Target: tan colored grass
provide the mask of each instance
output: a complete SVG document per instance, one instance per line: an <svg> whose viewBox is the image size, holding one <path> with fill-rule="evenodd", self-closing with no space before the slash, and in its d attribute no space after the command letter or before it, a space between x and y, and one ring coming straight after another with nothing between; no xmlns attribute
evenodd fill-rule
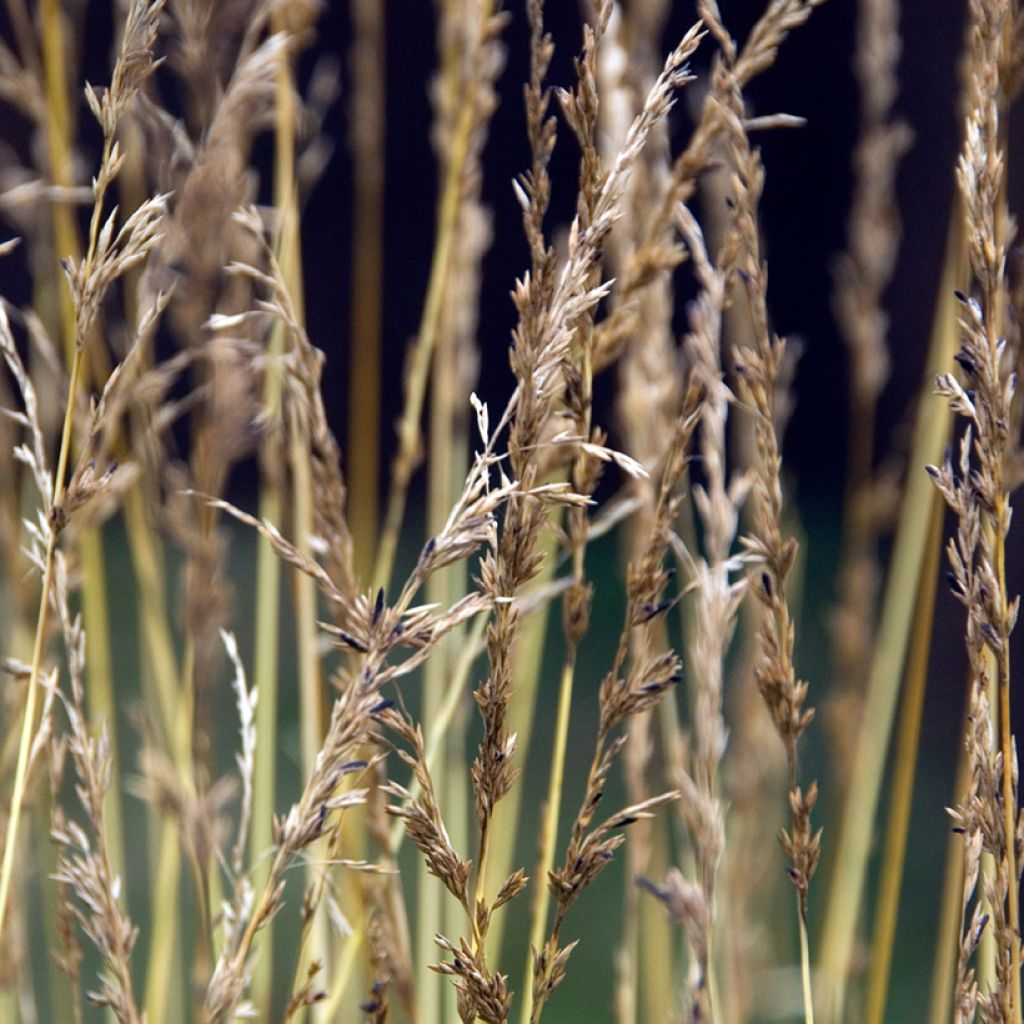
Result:
<svg viewBox="0 0 1024 1024"><path fill-rule="evenodd" d="M848 822L873 829L912 593L929 608L923 545L899 542L882 615L870 614L880 484L869 430L850 476L837 667L850 684L871 680L859 718L874 766L857 759L822 803L847 810L832 889L811 887L821 851L817 787L802 762L814 709L797 650L796 545L782 440L793 397L793 354L774 330L759 204L771 180L753 133L800 123L786 114L752 117L746 93L822 0L770 0L740 45L713 0L697 3L698 21L665 57L659 42L671 5L598 0L581 17L581 40L550 37L541 0L530 0L523 170L507 198L521 209L527 263L517 281L494 283L488 270L487 147L517 12L480 0L440 3L434 137L440 170L430 277L419 303L383 523L372 521L380 462L382 307L394 285L383 278L385 24L357 2L354 103L357 216L350 457L344 466L318 341L306 323L301 214L328 148L321 131L332 73L306 75L300 54L317 39L317 5L255 1L133 0L122 11L108 85L70 83L59 56L76 29L47 1L38 24L13 0L10 41L0 40L0 97L46 135L39 159L0 200L36 270L34 312L0 304L0 549L3 553L0 785L6 810L0 862L0 1016L28 1023L46 1012L85 1022L92 1002L125 1024L260 1020L533 1023L572 1013L572 992L589 984L573 933L579 900L625 907L613 1011L620 1024L670 1019L739 1024L773 1012L854 1020L860 994L849 964L864 900L868 842ZM936 389L970 428L932 476L958 520L949 549L953 590L964 606L971 673L967 788L953 814L965 847L955 1020L1020 1021L1019 842L1009 649L1017 608L1006 553L1011 491L1021 478L1021 406L1014 389L1024 292L1008 274L1006 115L1021 78L1019 15L1001 0L972 0L965 143L959 174L973 284L960 301L961 352ZM865 2L861 66L865 132L838 309L851 348L852 418L872 421L886 376L884 291L895 261L894 164L907 139L892 123L895 4ZM135 682L106 638L102 523L125 525L132 571L108 582L137 605L143 653ZM495 358L482 289L509 286L515 319L505 395L488 403L472 393L478 360ZM242 528L261 543L255 594L231 577L229 541ZM904 735L891 845L901 847L914 739ZM79 160L73 111L84 105L101 129L99 157ZM613 531L622 544L622 578L598 570L591 543ZM231 478L260 466L258 514L229 500ZM621 619L597 679L589 656L604 640L591 623L616 605ZM416 537L405 508L420 473L428 486L427 537ZM136 725L137 762L111 741L118 702ZM823 973L813 974L811 899L824 903ZM576 53L563 89L548 85L556 45ZM253 662L231 631L251 615L259 633ZM300 717L293 760L282 714L294 689ZM873 645L896 654L889 673L857 663ZM52 833L53 877L41 877L35 843ZM51 935L53 973L40 975L31 951ZM772 894L793 884L797 915L778 916ZM782 857L747 856L737 843L773 849L780 819ZM274 130L273 169L260 166L258 139ZM523 786L524 766L548 778L544 797ZM296 665L277 665L284 633L295 636ZM783 979L780 1005L768 1001L765 969ZM530 919L530 939L515 947L507 924ZM576 167L568 182L556 175L556 144ZM924 636L914 646L918 701L923 683ZM116 814L120 791L130 792L131 829ZM699 93L689 131L678 97ZM567 226L554 221L563 188L573 214ZM180 555L181 587L169 583L169 550ZM547 630L545 611L560 597L561 627ZM554 680L537 652L556 644ZM107 660L126 696L103 685ZM60 367L61 310L70 363ZM605 868L625 863L621 892Z"/></svg>

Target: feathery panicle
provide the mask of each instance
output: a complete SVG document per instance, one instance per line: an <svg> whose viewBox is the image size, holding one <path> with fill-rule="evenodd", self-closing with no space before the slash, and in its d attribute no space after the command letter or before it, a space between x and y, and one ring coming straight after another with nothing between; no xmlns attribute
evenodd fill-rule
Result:
<svg viewBox="0 0 1024 1024"><path fill-rule="evenodd" d="M1010 445L1008 428L1017 379L1007 364L1003 325L1006 294L1003 120L1006 83L1001 75L1008 5L986 0L971 3L968 103L963 152L958 166L958 181L966 213L969 261L979 298L961 296L960 349L955 358L968 387L952 372L936 378L936 391L966 423L956 459L950 450L942 467L927 467L938 489L957 517L957 533L949 540L950 585L967 612L965 639L970 663L970 708L975 718L967 738L970 781L954 817L967 842L962 917L968 914L979 871L977 852L983 850L993 855L994 875L984 878L980 894L989 904L996 947L994 991L979 993L969 963L983 926L976 911L964 924L956 987L956 1020L973 1021L976 1010L986 1019L1021 1021L1019 892L1022 850L1021 846L1016 751L1010 728L1010 635L1016 623L1020 600L1007 594L1005 542L1012 518L1003 464ZM990 685L998 696L997 711L988 703Z"/></svg>

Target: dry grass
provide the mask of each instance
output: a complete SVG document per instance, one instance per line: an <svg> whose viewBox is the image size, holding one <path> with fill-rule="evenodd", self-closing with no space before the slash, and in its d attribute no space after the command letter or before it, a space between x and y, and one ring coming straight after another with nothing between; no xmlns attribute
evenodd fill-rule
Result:
<svg viewBox="0 0 1024 1024"><path fill-rule="evenodd" d="M543 0L526 0L523 172L513 182L527 263L510 286L514 321L502 398L474 394L487 337L488 151L518 8L474 0L440 1L433 109L439 192L420 323L410 344L380 521L386 316L385 39L382 6L353 0L350 107L354 205L351 387L344 401L324 386L325 357L306 310L303 217L330 155L323 124L339 75L324 64L307 73L322 14L312 2L133 0L117 5L115 56L105 85L74 82L71 8L9 4L0 49L0 96L42 144L3 150L0 212L11 227L0 260L25 263L32 293L21 306L0 298L1 797L0 1020L87 1020L100 1007L123 1024L236 1020L508 1023L574 1018L572 992L587 989L585 903L617 922L613 1019L737 1023L766 1019L845 1021L884 1019L901 883L917 866L905 854L934 599L939 504L919 484L924 465L953 514L949 585L963 607L969 668L961 782L949 801L955 837L945 930L937 925L934 1020L1021 1022L1019 887L1024 844L1013 733L1011 495L1021 481L1021 289L1006 266L1017 228L1008 210L1008 112L1019 88L1024 21L1010 0L969 0L958 205L934 334L937 354L956 331L960 349L926 396L902 478L879 443L878 415L889 370L886 297L899 249L895 178L910 132L896 117L899 9L894 0L861 0L856 65L862 101L847 251L837 264L835 310L851 359L843 545L836 568L831 687L826 667L799 668L803 563L783 439L794 403L795 348L775 331L760 204L771 181L754 132L800 127L788 114L752 117L749 92L823 0L770 0L740 44L713 0L698 0L691 25L663 55L668 2L585 4L578 41L549 35ZM867 892L870 833L883 795L891 804L879 894ZM252 591L232 571L230 541L249 534L260 544ZM611 532L622 553L622 582L602 562L600 539ZM821 793L805 762L815 742L829 752ZM137 679L126 665L134 604L142 655ZM905 663L907 695L897 745L888 748ZM421 477L426 483L425 541L412 522ZM572 151L575 180L557 177L558 146ZM943 461L947 414L966 422ZM561 88L556 49L579 52ZM950 300L963 257L970 265L952 320ZM817 742L814 706L825 703L831 728ZM889 565L880 556L888 530L897 536ZM564 225L553 197L572 195ZM254 650L237 640L253 619ZM347 421L347 457L333 430Z"/></svg>

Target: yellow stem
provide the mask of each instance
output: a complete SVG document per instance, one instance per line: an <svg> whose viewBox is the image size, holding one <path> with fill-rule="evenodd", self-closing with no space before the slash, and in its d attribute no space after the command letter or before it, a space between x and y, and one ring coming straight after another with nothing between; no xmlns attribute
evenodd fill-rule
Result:
<svg viewBox="0 0 1024 1024"><path fill-rule="evenodd" d="M435 348L431 392L427 527L432 535L443 528L451 506L458 500L465 473L465 461L455 444L456 411L452 383L457 377L455 337L448 329L442 329ZM441 977L428 967L436 959L434 937L443 924L446 910L458 914L458 909L442 901L442 890L421 861L417 870L416 973L416 991L419 1007L429 1020L440 1012L443 991ZM436 732L433 720L442 708L454 637L447 637L426 664L424 671L423 720L432 734ZM427 585L427 602L449 608L458 597L465 578L454 565L433 574ZM439 799L447 805L447 744L443 742L437 746L432 772Z"/></svg>
<svg viewBox="0 0 1024 1024"><path fill-rule="evenodd" d="M797 894L801 959L801 974L805 1024L814 1024L814 1012L809 949L809 945L806 920L801 905L800 895Z"/></svg>
<svg viewBox="0 0 1024 1024"><path fill-rule="evenodd" d="M1000 744L1002 759L1002 781L1004 822L1008 883L1009 920L1011 939L1011 951L1012 1017L1014 1024L1021 1024L1022 1016L1021 987L1021 956L1019 894L1016 848L1016 830L1017 804L1014 793L1013 774L1016 759L1011 728L1010 687L1011 683L1009 637L1004 635L1002 649L998 659L998 679ZM994 535L994 566L1000 589L1002 609L1007 609L1005 569L1005 539L1001 524L1009 519L1006 508L1007 498L1002 489L997 500Z"/></svg>
<svg viewBox="0 0 1024 1024"><path fill-rule="evenodd" d="M932 497L932 508L926 557L919 578L910 654L904 685L905 690L897 743L897 757L894 770L881 878L875 903L875 919L865 1024L883 1024L897 923L899 902L905 859L928 665L935 598L935 581L940 555L943 504L937 490Z"/></svg>
<svg viewBox="0 0 1024 1024"><path fill-rule="evenodd" d="M894 550L882 598L879 635L870 664L863 716L832 869L821 945L820 962L827 995L828 1021L838 1021L844 1003L849 971L859 919L875 819L916 594L910 583L918 579L927 544L927 518L933 485L924 473L912 473L909 477L901 509ZM958 202L952 212L946 256L913 440L910 466L940 463L949 428L949 408L932 398L934 375L945 370L952 359L957 334L954 289L963 286L966 251L961 210Z"/></svg>
<svg viewBox="0 0 1024 1024"><path fill-rule="evenodd" d="M145 1011L148 1024L159 1024L168 1019L168 1013L175 1015L170 1019L181 1019L180 979L179 966L180 962L179 943L180 938L179 915L181 856L181 839L179 825L163 816L159 823L160 841L155 877L160 883L151 885L153 921L160 926L153 929L145 993Z"/></svg>
<svg viewBox="0 0 1024 1024"><path fill-rule="evenodd" d="M542 819L540 856L538 860L537 887L531 914L530 943L528 947L523 997L521 1001L521 1024L530 1024L533 1013L533 990L531 982L533 974L532 952L539 952L544 942L550 901L550 892L547 883L548 874L553 867L563 784L575 666L575 650L571 649L567 654L562 670L546 807Z"/></svg>
<svg viewBox="0 0 1024 1024"><path fill-rule="evenodd" d="M463 187L463 178L473 127L474 105L472 91L467 89L456 124L438 221L438 236L433 255L426 299L409 369L406 400L398 430L398 451L393 461L391 486L374 571L374 587L387 587L393 568L409 484L416 460L425 390L445 297ZM494 0L484 0L480 17L481 40L488 27Z"/></svg>
<svg viewBox="0 0 1024 1024"><path fill-rule="evenodd" d="M91 715L105 721L113 762L118 760L118 735L110 644L109 619L102 536L98 528L88 528L79 540L82 563L82 610L85 632L89 640L89 657L87 669L88 702ZM42 49L47 117L45 137L51 181L59 188L74 185L71 140L72 132L66 73L67 58L59 3L55 0L43 0L41 5ZM105 798L106 836L107 850L113 872L121 878L124 873L123 822L121 800L117 787L111 787ZM57 255L78 259L81 249L73 207L62 201L52 205L53 239ZM70 368L75 357L76 342L80 347L85 339L76 339L76 312L70 289L65 288L57 273L57 298L66 364ZM88 367L83 365L83 383L87 383ZM101 203L97 202L93 212L94 220ZM105 144L104 159L108 158L109 150Z"/></svg>
<svg viewBox="0 0 1024 1024"><path fill-rule="evenodd" d="M265 881L267 869L263 854L272 847L272 822L276 806L276 755L277 743L279 631L281 563L267 540L261 534L257 539L254 682L258 695L256 714L257 738L253 787L253 812L249 845L254 887L258 890ZM269 1006L273 975L273 922L268 922L265 955L257 958L252 970L252 994L256 1006ZM259 511L261 519L280 524L283 504L278 481L273 473L264 473L261 480ZM276 408L280 387L280 374L274 364L274 356L280 354L280 338L276 337L278 352L272 350L264 385L264 408Z"/></svg>
<svg viewBox="0 0 1024 1024"><path fill-rule="evenodd" d="M58 531L58 526L51 521L45 557L44 570L23 723L19 743L19 749L0 873L0 939L2 936L12 877L20 814L26 790L29 758L35 731L34 723L42 658L49 608L49 598L52 581ZM76 347L73 358L57 468L54 478L51 508L58 512L64 493L64 477L66 473L72 436L74 401L77 392L82 361L80 350Z"/></svg>
<svg viewBox="0 0 1024 1024"><path fill-rule="evenodd" d="M349 395L349 444L348 448L349 504L356 573L366 580L372 571L379 507L381 312L383 265L384 181L385 170L384 149L384 4L376 0L355 0L350 6L355 41L352 54L352 122L354 202L353 221L351 372Z"/></svg>
<svg viewBox="0 0 1024 1024"><path fill-rule="evenodd" d="M947 847L941 906L937 928L933 961L931 994L928 1024L949 1024L962 916L962 903L964 844L963 837L950 830ZM951 806L956 806L963 798L968 782L968 758L966 742L960 742ZM959 736L964 737L969 726L967 703Z"/></svg>

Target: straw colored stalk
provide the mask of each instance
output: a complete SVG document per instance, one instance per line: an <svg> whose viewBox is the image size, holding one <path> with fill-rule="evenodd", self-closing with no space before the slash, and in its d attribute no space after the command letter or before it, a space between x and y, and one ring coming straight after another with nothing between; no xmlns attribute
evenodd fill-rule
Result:
<svg viewBox="0 0 1024 1024"><path fill-rule="evenodd" d="M629 806L594 825L611 770L626 741L626 727L633 716L651 710L681 677L681 663L675 653L659 651L656 641L657 621L674 603L663 596L670 574L664 564L680 502L679 489L686 467L685 451L699 418L701 392L697 385L689 389L680 416L675 420L658 479L658 499L645 546L628 568L626 615L613 662L600 687L598 730L583 797L573 822L562 865L550 872L547 880L555 906L552 924L542 947L534 952L530 1024L539 1022L548 999L564 980L567 964L577 942L562 945L562 930L571 907L607 866L626 837L619 830L649 818L660 807L678 797L678 791L665 792Z"/></svg>
<svg viewBox="0 0 1024 1024"><path fill-rule="evenodd" d="M828 717L837 781L846 786L853 758L851 745L860 721L868 652L874 632L873 615L880 581L876 546L884 490L874 468L876 406L889 374L888 319L882 302L893 272L901 235L895 193L898 164L911 143L910 128L892 117L892 107L898 91L897 71L901 48L898 26L899 4L894 0L862 0L858 9L857 46L854 63L861 99L860 132L853 158L854 188L848 225L847 251L836 262L834 308L850 359L849 429L843 553L839 573L839 598L833 621L838 690L830 702Z"/></svg>
<svg viewBox="0 0 1024 1024"><path fill-rule="evenodd" d="M717 875L725 837L725 811L720 796L720 769L726 745L726 729L723 716L723 681L726 655L734 633L738 611L746 590L746 579L731 579L743 566L732 550L737 534L740 511L751 483L745 474L726 475L726 423L733 398L722 376L722 317L729 273L711 265L698 224L684 206L680 211L680 222L701 291L689 312L690 330L684 343L694 377L705 395L701 416L700 455L704 483L694 490L694 503L702 529L702 555L681 550L693 593L694 648L692 654L691 702L693 729L687 756L678 755L684 772L678 782L682 795L678 808L685 821L693 851L693 878L688 882L687 915L682 922L691 951L688 1006L695 1020L712 1022L717 1016L713 1003L718 991L712 972Z"/></svg>
<svg viewBox="0 0 1024 1024"><path fill-rule="evenodd" d="M22 394L25 411L18 419L30 432L30 443L20 447L18 457L28 466L48 512L29 525L29 557L43 574L50 567L49 599L62 631L72 695L62 699L70 724L70 732L63 736L54 727L52 711L57 690L56 672L49 678L41 721L28 756L29 766L50 743L52 785L57 786L65 753L70 752L78 780L77 792L89 823L88 831L53 808L53 836L59 848L56 873L64 902L60 913L68 956L74 958L76 945L70 929L75 920L99 950L105 968L99 989L88 996L93 1003L110 1006L121 1022L142 1021L133 992L128 961L137 933L120 907L121 881L110 860L105 802L111 776L111 750L105 728L98 739L91 738L85 717L85 636L79 616L72 618L69 608L69 570L63 552L52 543L58 521L68 531L93 528L134 482L130 466L98 473L95 466L106 463L137 380L128 362L138 362L139 341L109 377L100 396L94 400L82 433L81 451L59 506L49 506L52 484L38 420L34 391L18 358L5 315L0 318L0 346ZM141 323L138 338L147 336L147 324L159 314L159 309ZM71 960L65 960L73 976L78 971Z"/></svg>
<svg viewBox="0 0 1024 1024"><path fill-rule="evenodd" d="M969 964L983 930L979 900L962 933L955 999L956 1020L971 1021L976 1011L1008 1021L1021 1021L1019 902L1020 859L1019 816L1016 799L1016 756L1010 724L1010 635L1016 622L1019 600L1008 597L1005 575L1005 541L1011 517L1004 467L1015 378L1007 369L1002 325L1006 298L1005 236L1005 167L1001 122L1005 91L1000 72L1009 13L1008 4L979 0L970 5L970 64L965 142L958 169L958 181L965 206L970 263L978 298L961 297L961 348L955 359L968 387L950 372L936 378L936 392L947 400L952 411L967 420L956 462L951 452L943 466L928 468L941 494L957 516L957 534L948 542L952 588L967 610L966 645L971 668L970 699L973 723L968 736L970 783L953 817L967 838L962 913L968 914L984 850L992 855L994 877L984 879L982 892L991 910L990 928L995 940L995 991L980 994ZM992 680L999 708L989 706L988 691Z"/></svg>
<svg viewBox="0 0 1024 1024"><path fill-rule="evenodd" d="M481 94L479 88L468 88L462 97L462 105L450 140L445 181L439 206L437 235L424 307L405 382L405 402L398 430L398 448L392 464L389 495L372 578L376 586L387 586L391 577L404 515L409 483L420 457L420 423L434 347L436 343L451 269L458 218L473 141L482 127L479 118L486 108L480 105ZM495 71L493 60L487 57L507 20L501 13L495 15L493 0L482 0L478 11L477 32L467 64L474 74L485 76Z"/></svg>
<svg viewBox="0 0 1024 1024"><path fill-rule="evenodd" d="M563 627L565 646L558 698L547 795L541 827L537 877L546 879L554 864L578 648L588 629L593 588L586 580L585 558L590 522L587 508L580 506L568 511L566 539L573 575L563 601ZM596 65L614 8L610 0L597 3L592 22L585 25L582 55L576 59L577 82L571 91L559 90L557 94L564 116L581 149L577 206L578 224L585 231L592 223L605 172L596 142L600 107ZM573 324L575 336L562 369L565 381L564 401L568 420L578 440L597 445L604 444L606 433L593 425L593 371L594 309L588 309ZM575 492L589 498L594 494L604 465L586 446L577 447L568 476ZM531 908L530 944L525 974L529 976L534 951L540 947L545 935L549 904L547 886L541 886ZM600 283L601 267L594 264L586 287L594 288ZM531 1009L529 1000L522 1000L521 1024L529 1024Z"/></svg>
<svg viewBox="0 0 1024 1024"><path fill-rule="evenodd" d="M67 73L68 55L63 14L57 1L40 4L40 43L46 114L39 125L45 139L47 160L46 178L59 190L70 190L74 187L73 140L75 127L74 104L68 104L71 79ZM107 722L112 755L116 762L118 754L118 737L103 540L99 532L84 531L79 540L83 565L83 619L93 642L88 670L89 706L93 715ZM73 365L76 340L76 318L73 297L62 281L54 256L79 260L83 248L73 203L54 202L48 211L53 230L52 251L48 253L60 324L60 336L67 370ZM121 794L115 789L109 793L107 813L110 824L110 855L116 871L124 870ZM85 392L91 387L101 387L109 359L99 345L90 345L85 354L79 389ZM139 22L125 24L125 32L138 32ZM45 316L48 304L38 306Z"/></svg>
<svg viewBox="0 0 1024 1024"><path fill-rule="evenodd" d="M67 658L71 695L62 701L69 720L69 733L55 756L61 759L65 752L70 753L77 781L76 791L85 811L89 831L57 809L54 813L53 841L58 845L57 879L76 900L71 911L100 954L103 965L98 989L87 992L88 1001L96 1006L109 1007L120 1024L143 1024L145 1019L138 1007L131 980L130 957L138 932L122 907L122 879L111 869L104 805L111 778L110 746L105 729L96 737L91 736L86 722L84 705L85 637L79 616L72 618L69 608L67 568L62 551L54 555L55 570L52 595L62 630Z"/></svg>
<svg viewBox="0 0 1024 1024"><path fill-rule="evenodd" d="M115 140L118 120L153 69L152 47L162 0L136 0L128 11L128 24L109 88L100 99L90 88L85 95L104 133L103 154L94 184L94 201L85 256L81 261L67 263L67 278L75 306L75 348L71 368L59 454L50 492L44 495L45 550L40 568L43 580L18 758L0 874L0 933L1 937L13 873L18 828L27 780L28 759L35 730L36 695L40 676L58 538L74 509L68 507L65 478L71 455L73 422L85 344L105 292L122 273L142 261L158 239L164 201L160 198L150 201L133 214L117 232L112 215L103 221L105 195L123 160Z"/></svg>
<svg viewBox="0 0 1024 1024"><path fill-rule="evenodd" d="M294 46L279 61L276 80L274 202L279 220L276 231L275 246L284 305L292 322L300 325L305 321L298 188L296 172L297 104L291 60L295 59ZM310 557L315 535L315 495L312 464L311 441L313 408L307 396L319 394L320 360L311 357L308 342L296 362L300 381L287 410L288 461L292 471L291 487L292 531L300 552ZM311 775L322 737L324 701L317 643L317 602L315 584L309 577L297 571L292 574L300 704L302 764L305 776ZM315 13L310 4L306 9L274 10L271 25L279 33L291 28L301 40L302 30L311 26ZM331 964L327 915L314 915L311 955L315 961ZM316 875L330 869L309 868L310 885L316 885ZM289 325L278 319L273 330L287 331ZM301 342L305 339L301 332L294 332Z"/></svg>
<svg viewBox="0 0 1024 1024"><path fill-rule="evenodd" d="M458 132L459 115L466 95L473 96L473 129L466 158L456 232L431 373L430 436L428 474L427 525L432 533L440 528L458 498L468 467L470 407L465 399L475 384L479 359L476 341L482 260L494 237L489 215L481 205L483 177L482 152L498 101L495 86L505 66L504 50L495 36L472 62L467 61L479 32L479 4L460 1L443 5L437 36L442 70L434 83L435 122L433 135L442 178L447 174ZM445 931L455 929L459 909L449 902L440 913L438 888L420 870L416 957L418 1008L428 1019L443 994L442 1019L451 1020L457 1015L455 991L451 986L440 987L440 979L429 969L439 922ZM461 848L468 842L470 826L469 789L464 769L467 746L468 710L463 702L443 743L438 744L433 772L440 781L454 843ZM458 661L457 648L466 638L455 633L427 663L423 708L444 712L445 692ZM467 566L458 563L436 573L427 588L428 599L450 605L468 588ZM436 715L423 721L433 727Z"/></svg>
<svg viewBox="0 0 1024 1024"><path fill-rule="evenodd" d="M482 259L491 242L490 217L481 204L483 176L482 155L497 100L494 86L504 67L504 52L497 35L492 35L481 49L475 46L482 33L480 4L456 0L441 4L438 31L439 73L431 86L435 117L432 134L441 180L445 180L459 154L456 148L462 109L468 101L472 109L472 128L464 160L456 225L432 362L428 459L427 527L431 533L441 529L460 493L467 473L469 406L464 397L471 393L477 373L476 337ZM442 1012L438 1001L444 991L446 1020L456 1015L454 992L429 967L435 955L435 933L459 927L451 916L460 913L451 903L442 906L440 889L428 878L421 864L417 888L416 987L418 1010L428 1018ZM469 838L468 785L461 762L465 761L465 732L468 716L464 706L430 765L448 809L447 818L455 844L462 848ZM454 634L426 664L423 721L431 734L444 707L444 697L462 638ZM427 587L428 600L448 605L467 589L466 567L457 563L434 575Z"/></svg>
<svg viewBox="0 0 1024 1024"><path fill-rule="evenodd" d="M385 9L377 0L358 0L350 5L352 23L350 144L353 156L353 215L351 387L350 391L347 465L351 487L352 521L356 530L355 551L358 573L366 579L372 570L378 518L380 462L380 380L383 255L385 164Z"/></svg>
<svg viewBox="0 0 1024 1024"><path fill-rule="evenodd" d="M618 371L616 410L627 448L649 473L655 473L681 399L676 348L672 331L672 287L664 277L644 290L636 302L634 329L624 345ZM658 73L668 6L665 2L631 6L626 12L616 3L597 64L601 125L599 140L604 161L609 164L623 143L631 121ZM622 937L616 956L615 1014L620 1024L672 1013L677 998L676 957L662 953L672 945L671 925L660 907L644 897L636 886L625 886ZM671 156L666 124L653 134L630 180L626 216L610 237L606 261L611 275L619 278L630 252L643 240L651 197L665 188ZM651 715L637 715L631 720L622 762L628 801L636 804L652 794L649 776L654 744ZM669 861L667 824L658 821L637 823L625 852L627 878L664 874ZM628 558L638 557L653 518L657 497L656 487L650 479L639 478L628 482L629 502L636 506L629 525ZM679 735L678 715L674 701L663 701L658 708L664 738ZM660 644L667 646L662 622Z"/></svg>
<svg viewBox="0 0 1024 1024"><path fill-rule="evenodd" d="M804 791L798 783L797 745L815 713L805 705L808 684L797 679L793 662L794 628L786 596L786 580L796 556L796 541L783 535L782 521L781 455L776 391L785 361L785 342L770 332L766 307L767 273L761 254L757 210L763 186L764 171L758 153L752 149L742 120L743 108L738 62L742 58L720 24L708 23L723 49L713 74L722 81L716 91L727 128L726 152L734 201L734 218L726 249L734 247L736 283L745 290L751 316L753 348L739 348L734 359L740 394L753 419L757 457L752 471L755 505L753 531L742 540L749 556L758 563L751 588L764 609L758 635L760 654L754 677L787 753L791 826L781 834L782 845L791 864L788 874L796 890L805 1020L811 1024L813 1016L808 939L808 888L820 855L820 831L813 832L810 817L818 794L815 782Z"/></svg>

